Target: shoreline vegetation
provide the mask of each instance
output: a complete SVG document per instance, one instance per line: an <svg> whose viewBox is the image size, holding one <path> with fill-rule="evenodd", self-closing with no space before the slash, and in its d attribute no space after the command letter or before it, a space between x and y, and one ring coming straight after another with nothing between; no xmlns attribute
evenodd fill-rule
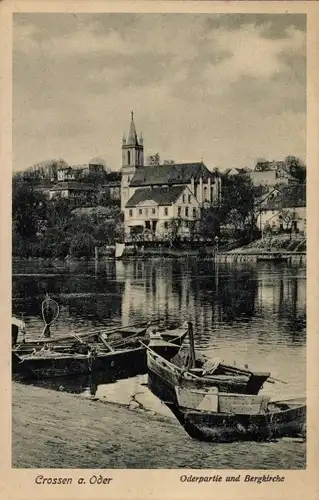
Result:
<svg viewBox="0 0 319 500"><path fill-rule="evenodd" d="M148 244L147 246L129 244L125 249L122 260L131 259L174 258L189 258L210 259L225 262L237 262L243 260L255 260L267 256L271 259L283 255L289 260L293 262L300 261L301 265L306 262L306 238L290 238L286 236L274 238L272 242L267 238L257 240L245 246L239 246L226 250L221 249L217 251L215 245L208 245L204 243L202 246L196 245L184 245L179 248L167 246L163 246ZM56 257L25 257L12 255L12 262L24 261L63 262L67 263L86 262L93 262L107 260L115 260L115 245L110 245L100 248L96 248L95 256L70 257L69 254L66 258Z"/></svg>
<svg viewBox="0 0 319 500"><path fill-rule="evenodd" d="M287 469L301 469L306 467L306 444L287 441L266 444L261 447L258 443L244 443L214 446L208 443L203 443L190 439L176 420L145 409L130 409L129 405L90 399L81 396L13 382L12 387L12 468L92 468L105 469L136 468L141 469L164 468L251 468L266 469L276 467Z"/></svg>
<svg viewBox="0 0 319 500"><path fill-rule="evenodd" d="M225 172L220 174L222 178L222 196L218 203L204 203L197 218L193 220L179 217L170 219L165 235L149 234L144 227L145 220L128 234L123 212L120 207L120 200L112 199L103 183L108 179L93 172L85 178L94 190L94 195L56 195L50 191L50 186L41 184L52 184L52 178L45 178L44 172L40 169L17 173L13 176L12 189L12 217L13 221L12 234L12 252L14 257L43 258L65 260L89 260L99 257L114 257L116 243L128 238L132 240L131 245L124 250L127 257L180 257L191 256L207 258L216 255L217 246L220 254L255 243L262 237L260 252L271 251L274 241L281 237L289 242L285 247L281 243L275 248L287 251L296 251L291 245L293 239L298 240L297 245L301 243L299 251L303 251L301 242L302 232L299 227L297 215L287 215L281 202L276 209L282 220L280 227L261 225L261 214L265 206L266 201L280 192L289 206L304 206L306 168L291 158L287 164L289 175L293 175L293 184L285 186L277 186L254 185L250 177L246 175L229 175Z"/></svg>

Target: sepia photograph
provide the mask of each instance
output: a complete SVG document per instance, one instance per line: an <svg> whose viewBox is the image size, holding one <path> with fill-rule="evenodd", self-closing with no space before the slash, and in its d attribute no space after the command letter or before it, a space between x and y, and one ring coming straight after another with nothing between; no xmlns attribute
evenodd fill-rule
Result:
<svg viewBox="0 0 319 500"><path fill-rule="evenodd" d="M216 470L229 469L223 481L238 482L237 470L262 470L244 481L281 483L284 470L306 470L307 449L307 387L306 383L307 315L307 16L301 13L55 12L14 12L12 19L12 359L12 469L181 469L180 482L197 481L182 469L208 469L207 482L219 482ZM36 485L61 484L60 474L38 474Z"/></svg>

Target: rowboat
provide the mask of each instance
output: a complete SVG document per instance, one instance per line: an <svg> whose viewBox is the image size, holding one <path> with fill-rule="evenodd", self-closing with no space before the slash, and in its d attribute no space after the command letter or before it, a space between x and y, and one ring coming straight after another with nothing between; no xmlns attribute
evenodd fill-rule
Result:
<svg viewBox="0 0 319 500"><path fill-rule="evenodd" d="M253 441L267 441L285 437L294 438L301 437L305 440L306 432L306 401L305 397L273 401L269 397L258 395L220 393L216 387L204 390L182 388L176 385L175 390L177 404L169 406L187 433L194 439L215 442Z"/></svg>
<svg viewBox="0 0 319 500"><path fill-rule="evenodd" d="M217 362L216 370L211 374L205 372L204 368L188 368L177 363L179 353L170 360L165 359L159 354L148 348L147 353L148 385L151 391L165 403L177 404L176 397L175 386L179 386L183 388L189 388L198 389L210 387L216 387L223 392L251 394L258 394L264 383L269 377L271 373L255 372L251 372L237 369L229 365L222 364Z"/></svg>
<svg viewBox="0 0 319 500"><path fill-rule="evenodd" d="M223 363L218 359L202 358L196 357L194 344L193 327L190 321L188 325L189 347L185 352L181 349L174 357L169 360L163 358L160 354L149 348L147 350L148 386L153 393L165 402L176 404L175 386L186 388L200 389L210 387L217 387L220 391L225 392L252 394L258 394L265 381L270 378L270 372L253 372L247 369L239 368Z"/></svg>
<svg viewBox="0 0 319 500"><path fill-rule="evenodd" d="M91 342L99 342L100 335L107 334L110 341L116 342L126 338L136 338L145 336L149 327L149 323L145 322L146 323L140 323L138 327L133 325L126 327L102 328L91 331L79 332L76 333L76 337L81 339L84 342L90 341ZM36 339L30 339L19 343L16 339L15 345L23 347L27 350L28 347L31 348L41 347L45 344L64 346L73 345L75 339L74 332L66 335L62 335L54 338L46 338L40 337Z"/></svg>
<svg viewBox="0 0 319 500"><path fill-rule="evenodd" d="M54 350L46 349L38 351L32 354L20 355L12 350L12 369L13 375L17 375L21 378L25 379L41 379L55 377L63 377L81 374L87 374L99 371L118 371L125 368L128 365L139 369L145 365L145 349L140 345L133 348L121 349L109 352L96 352L90 351L86 354L62 352L58 352Z"/></svg>
<svg viewBox="0 0 319 500"><path fill-rule="evenodd" d="M72 346L45 344L42 348L28 349L22 350L18 348L12 350L12 373L23 378L42 378L68 376L91 373L99 371L108 372L113 370L119 373L127 368L135 373L146 373L147 369L146 351L147 347L137 339L131 339L128 344L128 339L124 339L124 343L109 343L106 336L101 335L99 344L82 343L78 342ZM176 330L170 342L161 338L149 339L149 346L155 351L161 354L164 359L169 359L178 353L180 346L187 334L187 329Z"/></svg>

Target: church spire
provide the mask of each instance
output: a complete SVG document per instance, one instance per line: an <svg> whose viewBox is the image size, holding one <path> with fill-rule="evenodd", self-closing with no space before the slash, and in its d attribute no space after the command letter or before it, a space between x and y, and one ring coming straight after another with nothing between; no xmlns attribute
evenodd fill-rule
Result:
<svg viewBox="0 0 319 500"><path fill-rule="evenodd" d="M136 146L140 145L138 143L136 130L134 120L134 111L131 111L131 120L130 127L126 143L127 146Z"/></svg>
<svg viewBox="0 0 319 500"><path fill-rule="evenodd" d="M134 120L134 113L135 112L131 111L131 120L128 137L127 140L126 145L131 146L137 146L139 145L136 131Z"/></svg>

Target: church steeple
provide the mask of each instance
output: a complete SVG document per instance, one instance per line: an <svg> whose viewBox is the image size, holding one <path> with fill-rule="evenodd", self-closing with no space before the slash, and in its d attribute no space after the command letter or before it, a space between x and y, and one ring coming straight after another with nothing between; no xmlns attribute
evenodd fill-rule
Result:
<svg viewBox="0 0 319 500"><path fill-rule="evenodd" d="M129 146L137 146L139 145L136 131L134 120L134 113L135 112L131 111L131 119L128 137L127 139L127 143L125 143Z"/></svg>
<svg viewBox="0 0 319 500"><path fill-rule="evenodd" d="M131 119L130 123L129 132L126 141L124 136L122 142L122 167L132 167L136 168L144 165L144 153L143 140L138 140L138 136L136 130L134 119L134 113L135 112L131 111Z"/></svg>
<svg viewBox="0 0 319 500"><path fill-rule="evenodd" d="M131 119L127 139L122 138L122 170L121 193L121 205L123 210L127 201L132 194L133 190L130 186L130 183L137 169L138 168L144 166L144 152L143 139L138 140L138 137L134 121L134 113L132 110L131 115Z"/></svg>

